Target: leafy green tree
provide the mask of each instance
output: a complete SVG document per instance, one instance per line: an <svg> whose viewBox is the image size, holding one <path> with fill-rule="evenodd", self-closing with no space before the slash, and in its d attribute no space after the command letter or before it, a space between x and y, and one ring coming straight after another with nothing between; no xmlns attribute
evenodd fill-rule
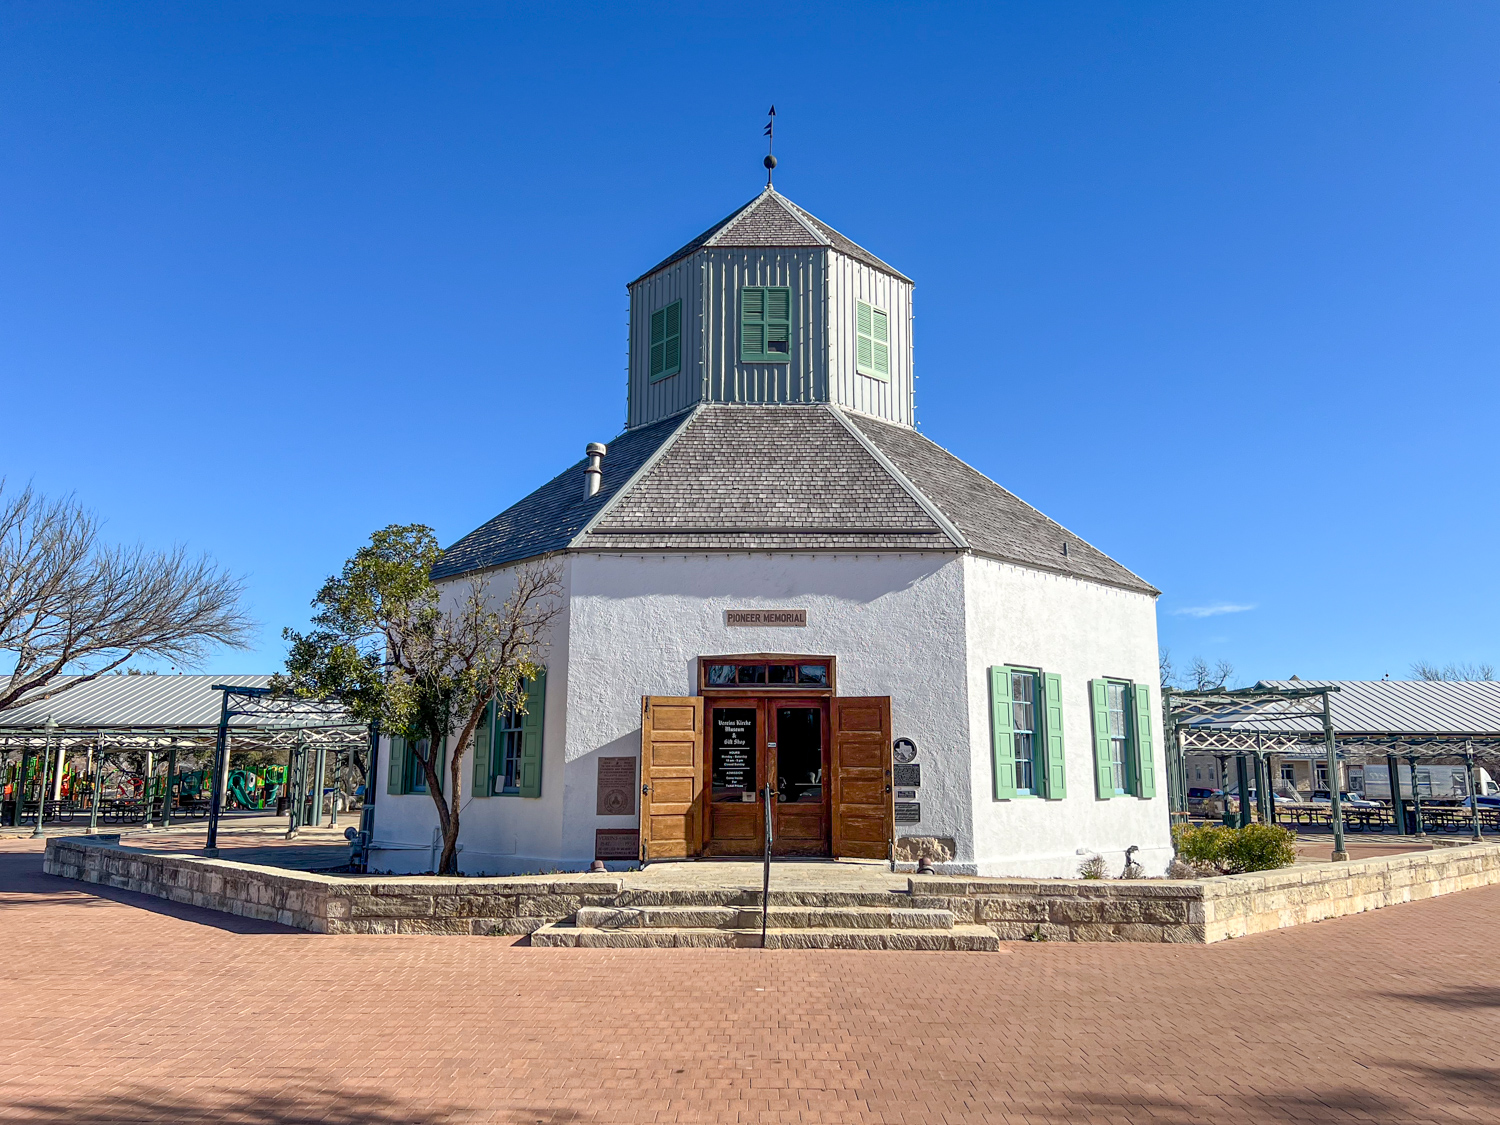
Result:
<svg viewBox="0 0 1500 1125"><path fill-rule="evenodd" d="M304 697L338 699L362 722L378 721L383 731L406 738L426 778L443 841L438 873L456 874L462 769L487 705L494 700L498 710L523 706L523 681L539 673L538 656L562 607L561 567L547 557L502 573L510 585L507 598L498 608L489 573L441 587L429 577L441 553L431 528L415 524L389 526L375 533L316 594L311 630L304 634L287 628L283 635L290 645L285 672L272 681L275 689ZM446 779L439 774L445 740L451 745Z"/></svg>

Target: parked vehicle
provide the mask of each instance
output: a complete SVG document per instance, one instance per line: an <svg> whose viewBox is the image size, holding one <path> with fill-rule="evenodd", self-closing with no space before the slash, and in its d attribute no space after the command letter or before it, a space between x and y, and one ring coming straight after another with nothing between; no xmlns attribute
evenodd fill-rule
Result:
<svg viewBox="0 0 1500 1125"><path fill-rule="evenodd" d="M1346 791L1341 791L1341 803L1349 807L1360 808L1376 808L1383 807L1383 802L1368 800ZM1312 802L1331 803L1331 796L1328 789L1314 790L1310 798Z"/></svg>

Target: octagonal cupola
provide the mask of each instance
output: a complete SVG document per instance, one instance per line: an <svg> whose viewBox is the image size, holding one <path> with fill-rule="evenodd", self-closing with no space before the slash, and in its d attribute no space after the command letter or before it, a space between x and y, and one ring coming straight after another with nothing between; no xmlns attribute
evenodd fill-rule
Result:
<svg viewBox="0 0 1500 1125"><path fill-rule="evenodd" d="M627 427L635 428L677 413L699 402L766 404L828 403L909 427L913 419L911 280L786 198L768 185L759 195L630 283L629 358Z"/></svg>

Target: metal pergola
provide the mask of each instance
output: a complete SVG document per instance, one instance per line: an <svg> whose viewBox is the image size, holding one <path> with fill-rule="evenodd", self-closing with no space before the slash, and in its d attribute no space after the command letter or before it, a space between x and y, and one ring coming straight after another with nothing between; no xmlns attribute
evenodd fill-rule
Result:
<svg viewBox="0 0 1500 1125"><path fill-rule="evenodd" d="M355 721L339 703L273 695L268 677L232 677L236 682L190 685L198 688L192 706L183 706L180 689L157 706L119 706L102 710L80 707L64 693L0 719L0 763L8 764L13 753L21 755L12 824L19 827L27 811L21 779L27 777L30 758L41 757L35 832L39 834L47 810L49 783L59 784L62 765L69 754L86 753L93 782L89 831L97 831L105 759L133 753L142 756L144 826L153 827L150 785L155 761L165 757L167 785L158 826L169 827L172 819L171 785L180 756L212 758L208 837L209 854L216 854L217 832L231 749L268 751L287 754L289 786L313 765L314 778L300 777L299 799L290 803L292 832L301 824L301 801L312 779L314 793L322 794L326 757L332 751L336 778L343 753L373 743L369 725ZM217 722L209 722L201 702L204 690L218 693Z"/></svg>
<svg viewBox="0 0 1500 1125"><path fill-rule="evenodd" d="M1330 821L1334 836L1333 859L1347 859L1339 765L1384 759L1391 775L1393 813L1398 830L1405 819L1397 759L1405 759L1411 770L1411 804L1417 835L1424 835L1420 793L1416 781L1416 763L1460 759L1466 765L1474 838L1481 839L1478 763L1500 766L1500 731L1479 728L1441 732L1337 730L1331 698L1343 690L1333 683L1304 687L1266 687L1187 691L1163 690L1163 706L1167 736L1169 794L1173 823L1188 821L1186 753L1194 751L1235 758L1242 824L1247 822L1250 789L1256 789L1262 821L1273 819L1271 758L1278 756L1324 761L1329 779Z"/></svg>

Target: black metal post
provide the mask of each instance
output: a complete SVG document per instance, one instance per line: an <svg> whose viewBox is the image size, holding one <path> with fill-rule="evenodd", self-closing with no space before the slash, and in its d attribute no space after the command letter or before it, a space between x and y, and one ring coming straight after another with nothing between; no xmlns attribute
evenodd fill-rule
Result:
<svg viewBox="0 0 1500 1125"><path fill-rule="evenodd" d="M378 721L370 724L369 734L370 740L361 812L359 834L361 845L361 855L360 866L362 872L368 871L370 845L373 840L376 791L376 783L380 729Z"/></svg>
<svg viewBox="0 0 1500 1125"><path fill-rule="evenodd" d="M1405 829L1403 800L1401 794L1399 767L1399 762L1396 754L1387 754L1387 765L1391 796L1391 804L1393 816L1393 831L1398 834L1404 834Z"/></svg>
<svg viewBox="0 0 1500 1125"><path fill-rule="evenodd" d="M52 724L49 716L40 773L39 798L36 823L32 836L38 837L43 835L43 825L45 814L45 807L48 794L48 768L50 756L52 733Z"/></svg>
<svg viewBox="0 0 1500 1125"><path fill-rule="evenodd" d="M13 811L12 826L17 828L21 827L24 805L26 776L31 758L29 743L23 743L20 761L13 789L15 804Z"/></svg>
<svg viewBox="0 0 1500 1125"><path fill-rule="evenodd" d="M1269 823L1274 824L1278 823L1278 816L1276 808L1276 801L1275 776L1276 765L1271 754L1266 754L1265 759L1265 767L1267 783L1268 795Z"/></svg>
<svg viewBox="0 0 1500 1125"><path fill-rule="evenodd" d="M160 827L165 828L170 828L173 779L176 771L178 747L175 738L169 748Z"/></svg>
<svg viewBox="0 0 1500 1125"><path fill-rule="evenodd" d="M1243 828L1250 824L1249 777L1249 769L1245 754L1241 753L1236 756L1236 777L1239 801L1239 808L1236 827Z"/></svg>
<svg viewBox="0 0 1500 1125"><path fill-rule="evenodd" d="M103 738L102 731L97 733L93 777L93 790L91 802L90 819L88 834L96 834L101 798L103 766Z"/></svg>
<svg viewBox="0 0 1500 1125"><path fill-rule="evenodd" d="M1411 777L1412 802L1415 836L1424 839L1425 835L1420 798L1420 788L1417 777L1416 756L1409 753L1407 759Z"/></svg>
<svg viewBox="0 0 1500 1125"><path fill-rule="evenodd" d="M1483 838L1482 834L1479 798L1481 790L1475 764L1475 757L1470 743L1466 741L1465 746L1465 761L1468 774L1472 812L1472 838L1474 842L1482 842Z"/></svg>
<svg viewBox="0 0 1500 1125"><path fill-rule="evenodd" d="M1331 823L1334 835L1334 847L1331 859L1335 861L1347 861L1349 857L1345 846L1341 786L1338 768L1336 744L1328 689L1321 692L1323 704L1322 720L1324 731L1326 763L1330 796Z"/></svg>
<svg viewBox="0 0 1500 1125"><path fill-rule="evenodd" d="M773 788L768 781L763 790L764 797L765 815L762 915L761 949L765 949L767 932L769 905L769 883L773 834Z"/></svg>
<svg viewBox="0 0 1500 1125"><path fill-rule="evenodd" d="M219 853L217 843L218 825L221 812L221 796L220 777L225 764L229 716L229 688L223 688L220 721L217 732L213 768L207 839L204 854L209 857L217 857Z"/></svg>

